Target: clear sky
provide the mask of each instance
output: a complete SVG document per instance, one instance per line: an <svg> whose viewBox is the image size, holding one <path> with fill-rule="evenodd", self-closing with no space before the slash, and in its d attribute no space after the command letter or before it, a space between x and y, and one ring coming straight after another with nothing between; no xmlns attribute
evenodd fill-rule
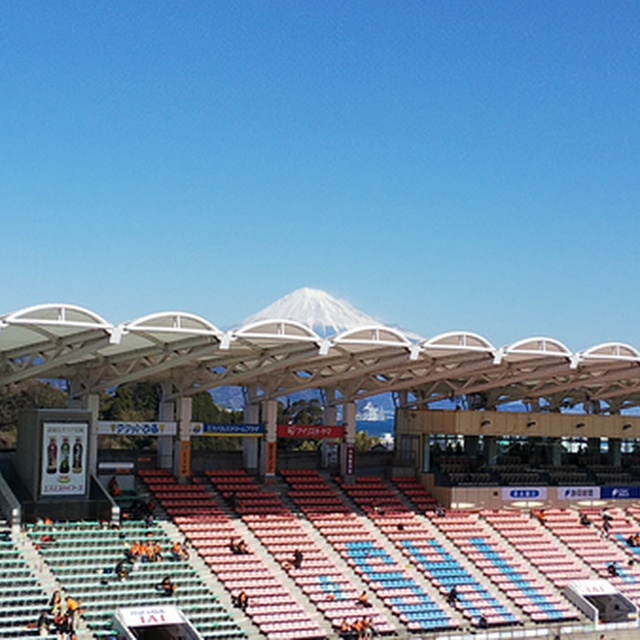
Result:
<svg viewBox="0 0 640 640"><path fill-rule="evenodd" d="M0 315L39 303L64 302L89 308L114 323L161 311L188 311L225 329L301 286L324 289L376 317L428 337L450 330L474 330L499 347L534 335L549 335L577 350L614 339L640 348L640 210L640 2L619 0L493 1L332 0L152 1L121 2L0 0Z"/></svg>

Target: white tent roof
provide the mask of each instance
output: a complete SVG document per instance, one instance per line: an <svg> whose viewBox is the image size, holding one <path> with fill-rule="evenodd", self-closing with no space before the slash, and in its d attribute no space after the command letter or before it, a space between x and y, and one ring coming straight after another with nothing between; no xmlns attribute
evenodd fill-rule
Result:
<svg viewBox="0 0 640 640"><path fill-rule="evenodd" d="M414 402L427 403L463 395L484 394L493 406L518 400L533 401L543 398L558 407L600 400L619 410L640 405L640 351L623 343L606 343L575 353L557 340L547 337L528 338L498 349L487 339L471 332L450 332L417 342L402 331L371 322L324 337L302 322L278 318L257 320L225 333L207 320L185 312L158 313L115 326L92 311L71 305L53 304L32 307L0 317L0 386L5 386L31 378L72 380L77 393L95 392L138 380L172 383L177 396L223 386L257 386L267 399L309 389L336 388L338 401L364 398L386 392L406 390Z"/></svg>

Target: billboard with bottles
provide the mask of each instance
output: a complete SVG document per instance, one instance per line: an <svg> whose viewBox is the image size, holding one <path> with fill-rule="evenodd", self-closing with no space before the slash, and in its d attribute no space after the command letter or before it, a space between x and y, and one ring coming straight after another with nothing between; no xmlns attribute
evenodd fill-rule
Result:
<svg viewBox="0 0 640 640"><path fill-rule="evenodd" d="M44 422L43 427L43 441L41 496L61 496L82 495L86 494L88 423L50 423Z"/></svg>

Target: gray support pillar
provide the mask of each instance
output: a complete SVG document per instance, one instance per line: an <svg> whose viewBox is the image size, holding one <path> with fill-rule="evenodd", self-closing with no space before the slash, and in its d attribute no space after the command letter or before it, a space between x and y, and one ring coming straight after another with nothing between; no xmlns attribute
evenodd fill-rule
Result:
<svg viewBox="0 0 640 640"><path fill-rule="evenodd" d="M609 446L609 463L611 466L620 467L622 462L621 457L621 438L609 438L608 444Z"/></svg>
<svg viewBox="0 0 640 640"><path fill-rule="evenodd" d="M432 469L431 460L431 441L430 434L423 434L422 441L423 445L422 452L422 472L426 473L430 473Z"/></svg>
<svg viewBox="0 0 640 640"><path fill-rule="evenodd" d="M464 452L468 458L472 461L477 461L479 449L479 436L474 436L464 435Z"/></svg>
<svg viewBox="0 0 640 640"><path fill-rule="evenodd" d="M88 457L88 466L89 472L93 474L97 477L98 473L98 434L97 423L99 415L99 396L96 392L84 396L84 408L91 413L91 423L89 427L89 438L87 455Z"/></svg>
<svg viewBox="0 0 640 640"><path fill-rule="evenodd" d="M175 471L174 466L173 436L164 435L158 437L157 448L157 468ZM175 406L174 402L162 401L159 406L158 411L158 417L160 421L169 422L175 421ZM163 393L166 398L171 389L167 389L163 384Z"/></svg>
<svg viewBox="0 0 640 640"><path fill-rule="evenodd" d="M498 449L497 442L495 436L484 436L483 440L484 446L484 455L487 465L495 465L497 461L498 453Z"/></svg>
<svg viewBox="0 0 640 640"><path fill-rule="evenodd" d="M550 438L548 444L549 448L549 452L548 459L551 465L555 467L560 467L562 464L562 442L560 438Z"/></svg>
<svg viewBox="0 0 640 640"><path fill-rule="evenodd" d="M259 464L259 450L260 438L256 437L245 437L242 439L243 449L243 468L248 471L258 472ZM245 422L249 424L257 424L260 420L260 406L254 403L245 405L243 412Z"/></svg>
<svg viewBox="0 0 640 640"><path fill-rule="evenodd" d="M347 483L353 482L355 475L355 453L356 431L356 406L355 402L348 402L344 404L343 411L344 441L341 454L341 474Z"/></svg>
<svg viewBox="0 0 640 640"><path fill-rule="evenodd" d="M74 380L69 380L69 395L67 405L69 409L82 409L91 412L91 423L89 427L87 457L87 464L89 472L98 475L98 439L97 424L99 417L99 394L95 393L82 393L83 389L81 385Z"/></svg>
<svg viewBox="0 0 640 640"><path fill-rule="evenodd" d="M180 482L186 482L191 474L191 432L192 410L192 397L179 397L177 404L177 426L178 432L176 446L176 452L174 456L174 473L178 478Z"/></svg>
<svg viewBox="0 0 640 640"><path fill-rule="evenodd" d="M265 479L267 482L274 479L277 472L277 400L267 400L263 402L263 413L266 430L266 438L265 436L266 445L264 449L265 455L263 456L264 466L263 465Z"/></svg>
<svg viewBox="0 0 640 640"><path fill-rule="evenodd" d="M325 468L334 467L337 463L337 440L333 439L323 439L321 445L321 466ZM334 388L326 390L326 395L327 403L323 410L323 425L328 426L337 426L337 406L334 404L336 393Z"/></svg>
<svg viewBox="0 0 640 640"><path fill-rule="evenodd" d="M587 457L591 464L600 465L600 455L601 447L599 438L588 438L587 443Z"/></svg>

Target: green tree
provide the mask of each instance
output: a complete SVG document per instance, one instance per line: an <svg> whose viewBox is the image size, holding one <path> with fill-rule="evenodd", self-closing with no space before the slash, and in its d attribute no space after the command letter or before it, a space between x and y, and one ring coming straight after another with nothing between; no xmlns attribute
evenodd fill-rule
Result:
<svg viewBox="0 0 640 640"><path fill-rule="evenodd" d="M17 440L18 415L21 410L28 409L58 409L65 408L68 404L68 397L67 393L45 382L36 380L28 380L0 391L0 448L9 449L15 448Z"/></svg>

